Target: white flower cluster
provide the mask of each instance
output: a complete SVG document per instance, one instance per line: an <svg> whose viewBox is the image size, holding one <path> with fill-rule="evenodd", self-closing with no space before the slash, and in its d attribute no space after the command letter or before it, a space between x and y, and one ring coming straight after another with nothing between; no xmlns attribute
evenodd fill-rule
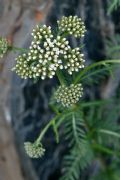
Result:
<svg viewBox="0 0 120 180"><path fill-rule="evenodd" d="M73 35L77 38L78 37L83 37L85 33L86 32L84 23L81 19L81 18L76 17L78 16L72 16L66 17L64 15L60 21L57 21L58 23L59 30L64 33L71 35Z"/></svg>
<svg viewBox="0 0 120 180"><path fill-rule="evenodd" d="M80 48L78 48L72 49L69 44L68 40L62 36L58 35L54 39L50 26L47 27L46 25L42 26L42 27L37 25L37 26L33 31L32 33L33 39L29 48L28 53L19 56L16 60L16 64L13 70L15 70L18 75L25 79L28 78L36 78L40 77L42 79L49 78L53 78L53 76L55 76L57 70L61 70L62 69L66 70L71 75L74 71L78 72L79 70L80 69L84 67L84 58L80 51ZM70 19L74 22L77 23L79 18L69 16L71 17L67 18ZM66 20L66 17L62 18L64 19L65 18ZM75 21L72 20L74 19Z"/></svg>
<svg viewBox="0 0 120 180"><path fill-rule="evenodd" d="M33 30L33 36L35 40L33 41L32 42L30 47L28 53L18 57L16 60L16 64L13 70L15 70L17 74L26 79L27 77L30 78L34 78L41 77L41 79L45 79L46 77L53 78L57 69L63 69L63 62L61 58L63 56L67 54L67 52L70 48L69 43L66 39L59 36L56 37L56 39L53 39L51 33L50 27L46 28L48 27L44 26L43 29L39 29L37 25L37 31ZM44 40L40 39L42 38L42 35ZM41 35L38 34L41 33Z"/></svg>
<svg viewBox="0 0 120 180"><path fill-rule="evenodd" d="M16 58L16 63L15 67L11 70L16 71L16 72L20 77L21 75L21 78L27 79L28 77L31 78L33 77L33 72L30 65L29 66L28 55L27 54L23 54L21 55Z"/></svg>
<svg viewBox="0 0 120 180"><path fill-rule="evenodd" d="M8 49L8 43L6 39L1 37L0 38L0 58L2 58L7 51Z"/></svg>
<svg viewBox="0 0 120 180"><path fill-rule="evenodd" d="M68 72L70 75L74 72L78 72L80 70L78 69L84 68L84 62L85 62L84 58L84 54L81 54L80 49L81 48L74 48L76 49L72 49L68 52L70 53L68 53L64 56L65 62L64 68L68 70Z"/></svg>
<svg viewBox="0 0 120 180"><path fill-rule="evenodd" d="M40 144L28 142L25 142L24 145L26 152L29 156L29 157L34 158L38 158L43 156L45 152L45 150L42 145L40 142Z"/></svg>
<svg viewBox="0 0 120 180"><path fill-rule="evenodd" d="M55 96L54 96L57 102L59 102L65 107L70 107L75 104L79 101L80 97L82 97L83 93L83 88L81 84L75 84L77 85L72 84L68 87L64 85L59 87L55 93Z"/></svg>
<svg viewBox="0 0 120 180"><path fill-rule="evenodd" d="M37 25L35 29L33 29L32 35L35 41L39 44L40 44L40 40L41 41L48 38L53 38L52 31L51 32L51 28L49 25L48 27L45 25L41 26Z"/></svg>
<svg viewBox="0 0 120 180"><path fill-rule="evenodd" d="M33 73L33 77L35 78L39 76L42 78L40 79L45 79L46 77L53 78L57 69L63 69L63 63L61 58L62 56L63 55L67 53L68 49L70 49L69 42L65 39L67 38L62 38L59 36L58 35L56 39L48 38L41 44L36 43L39 41L33 42L35 41L33 41L30 47L30 50L28 54L28 61L32 62L31 66Z"/></svg>

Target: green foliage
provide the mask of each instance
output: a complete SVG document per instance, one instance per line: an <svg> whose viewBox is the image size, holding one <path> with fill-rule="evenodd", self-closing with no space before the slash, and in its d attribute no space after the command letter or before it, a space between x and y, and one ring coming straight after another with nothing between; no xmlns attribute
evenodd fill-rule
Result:
<svg viewBox="0 0 120 180"><path fill-rule="evenodd" d="M78 180L80 176L80 171L88 166L91 161L93 157L92 153L91 153L89 145L85 142L81 142L81 148L77 146L73 146L75 147L70 151L70 154L65 156L64 158L63 165L64 166L63 171L64 175L59 179L64 180Z"/></svg>
<svg viewBox="0 0 120 180"><path fill-rule="evenodd" d="M87 139L87 134L85 128L84 120L82 119L81 115L77 113L73 113L71 119L68 118L65 123L65 127L64 132L65 132L65 136L69 142L69 147L71 147L70 153L64 157L63 164L63 174L64 174L61 180L78 180L80 176L80 171L87 167L93 159L93 153L89 142Z"/></svg>
<svg viewBox="0 0 120 180"><path fill-rule="evenodd" d="M100 174L99 172L97 176L92 176L90 180L119 180L120 178L120 174L117 170L117 172L113 172L112 170L109 170L105 171L100 171Z"/></svg>
<svg viewBox="0 0 120 180"><path fill-rule="evenodd" d="M107 53L107 57L113 59L119 59L120 57L120 35L118 34L115 35L115 36L108 40L106 40L106 47Z"/></svg>
<svg viewBox="0 0 120 180"><path fill-rule="evenodd" d="M81 116L82 115L78 114L72 113L72 118L71 116L67 119L65 123L65 127L64 131L65 133L65 137L69 140L70 144L70 146L74 146L76 143L79 147L81 139L85 138L85 126L84 121Z"/></svg>
<svg viewBox="0 0 120 180"><path fill-rule="evenodd" d="M86 76L86 74L90 71L102 66L105 67L106 67L107 71L108 69L110 73L112 73L111 69L112 65L119 64L120 62L120 60L119 59L115 59L113 60L105 60L94 63L86 67L75 77L74 82L76 84L81 81L84 76ZM99 75L99 71L95 74L98 76ZM87 77L88 79L89 75L89 73Z"/></svg>
<svg viewBox="0 0 120 180"><path fill-rule="evenodd" d="M87 114L84 115L87 116L87 121L89 125L90 133L90 139L94 139L95 144L93 144L93 147L96 153L95 159L98 159L99 157L100 165L100 169L99 169L97 174L91 177L90 176L90 180L96 180L101 179L106 180L110 179L111 180L118 180L117 176L120 177L116 174L117 168L120 166L117 166L113 168L112 166L117 163L117 160L120 164L120 150L119 146L120 142L120 129L118 124L118 120L120 113L120 106L114 106L114 103L118 103L111 100L112 101L108 101L108 103L103 105L103 104L94 107L89 107ZM109 163L107 163L107 159L109 159ZM111 169L111 171L108 170ZM119 98L118 101L119 103ZM111 107L110 105L111 103Z"/></svg>
<svg viewBox="0 0 120 180"><path fill-rule="evenodd" d="M109 3L108 12L109 14L115 10L117 10L120 6L120 0L110 0Z"/></svg>
<svg viewBox="0 0 120 180"><path fill-rule="evenodd" d="M119 175L116 172L118 168L111 167L115 161L115 158L117 158L120 164L120 150L119 146L120 140L120 129L117 121L119 117L120 113L120 106L115 107L113 108L114 104L114 100L109 100L107 101L84 102L79 106L80 110L77 110L69 116L64 122L64 128L65 136L67 140L70 151L69 154L65 155L63 162L63 166L62 170L63 176L59 179L64 180L76 180L80 179L80 175L82 170L87 168L94 161L99 161L100 167L99 171L93 177L89 176L90 180L97 180L102 178L104 180L118 180ZM106 163L108 158L112 160L109 166ZM112 169L110 174L108 169ZM104 167L103 162L106 164L106 167ZM108 105L111 104L111 107ZM117 101L119 102L119 98ZM87 113L86 111L87 108Z"/></svg>
<svg viewBox="0 0 120 180"><path fill-rule="evenodd" d="M115 65L105 65L107 66L103 65L105 66L96 67L90 70L81 78L81 82L83 82L85 86L86 85L91 85L98 84L103 80L110 76L114 76L113 75L112 73L115 67Z"/></svg>

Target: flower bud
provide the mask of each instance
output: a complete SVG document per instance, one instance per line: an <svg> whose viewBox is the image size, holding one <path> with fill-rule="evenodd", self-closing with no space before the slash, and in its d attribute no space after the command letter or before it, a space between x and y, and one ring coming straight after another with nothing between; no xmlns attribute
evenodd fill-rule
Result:
<svg viewBox="0 0 120 180"><path fill-rule="evenodd" d="M24 145L26 152L29 156L29 157L34 158L38 158L43 156L45 151L45 150L40 142L39 144L37 143L25 142Z"/></svg>

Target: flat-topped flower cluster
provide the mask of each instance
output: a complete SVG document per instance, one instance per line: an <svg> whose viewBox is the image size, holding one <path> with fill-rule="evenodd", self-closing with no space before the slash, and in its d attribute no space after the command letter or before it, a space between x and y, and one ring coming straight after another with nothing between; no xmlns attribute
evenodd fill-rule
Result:
<svg viewBox="0 0 120 180"><path fill-rule="evenodd" d="M42 145L41 143L35 143L37 142L33 143L29 142L25 142L24 145L26 152L29 156L29 157L34 158L38 158L43 156L45 152L45 150Z"/></svg>
<svg viewBox="0 0 120 180"><path fill-rule="evenodd" d="M7 42L6 38L1 38L0 36L0 58L3 58L4 54L6 54L6 53L8 49L8 40Z"/></svg>
<svg viewBox="0 0 120 180"><path fill-rule="evenodd" d="M78 18L77 16L72 16L66 17L64 15L60 21L57 21L58 23L59 30L65 33L72 35L76 37L83 37L85 33L86 29L85 28L84 22L80 19L82 18Z"/></svg>
<svg viewBox="0 0 120 180"><path fill-rule="evenodd" d="M70 75L75 71L78 72L79 70L80 69L84 67L84 56L81 52L80 48L76 48L72 49L69 44L69 42L66 38L65 36L67 35L71 35L71 31L75 37L80 37L84 36L85 30L84 24L81 20L81 19L76 16L72 17L72 16L68 17L64 17L59 21L58 22L59 35L55 36L52 33L51 27L46 25L42 26L43 27L37 25L37 27L32 31L33 40L29 48L28 52L23 54L16 58L16 64L13 70L15 70L18 75L25 79L28 78L36 78L40 77L42 79L49 78L53 78L53 76L55 76L57 70L62 70L62 69L66 70ZM65 27L63 28L64 24L65 22ZM70 25L70 28L68 28L68 25ZM63 34L65 33L66 35Z"/></svg>
<svg viewBox="0 0 120 180"><path fill-rule="evenodd" d="M59 87L55 93L55 97L56 101L61 103L64 107L68 107L72 106L78 102L80 98L81 96L82 98L83 92L83 88L81 84L75 84L77 85L72 84L69 86L64 86L66 85L59 86Z"/></svg>

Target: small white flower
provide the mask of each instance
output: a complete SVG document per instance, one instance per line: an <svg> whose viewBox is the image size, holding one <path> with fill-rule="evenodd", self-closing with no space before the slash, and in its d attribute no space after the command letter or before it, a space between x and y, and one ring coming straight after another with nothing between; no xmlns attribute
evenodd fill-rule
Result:
<svg viewBox="0 0 120 180"><path fill-rule="evenodd" d="M41 76L41 79L44 80L45 78L45 76Z"/></svg>
<svg viewBox="0 0 120 180"><path fill-rule="evenodd" d="M49 57L48 60L51 61L52 59L52 57Z"/></svg>
<svg viewBox="0 0 120 180"><path fill-rule="evenodd" d="M46 42L44 42L44 47L47 47L48 45L48 43Z"/></svg>
<svg viewBox="0 0 120 180"><path fill-rule="evenodd" d="M63 69L63 65L60 65L59 68L62 69Z"/></svg>
<svg viewBox="0 0 120 180"><path fill-rule="evenodd" d="M46 53L44 57L47 58L50 56Z"/></svg>
<svg viewBox="0 0 120 180"><path fill-rule="evenodd" d="M50 64L50 68L53 69L54 69L55 65L54 64Z"/></svg>

